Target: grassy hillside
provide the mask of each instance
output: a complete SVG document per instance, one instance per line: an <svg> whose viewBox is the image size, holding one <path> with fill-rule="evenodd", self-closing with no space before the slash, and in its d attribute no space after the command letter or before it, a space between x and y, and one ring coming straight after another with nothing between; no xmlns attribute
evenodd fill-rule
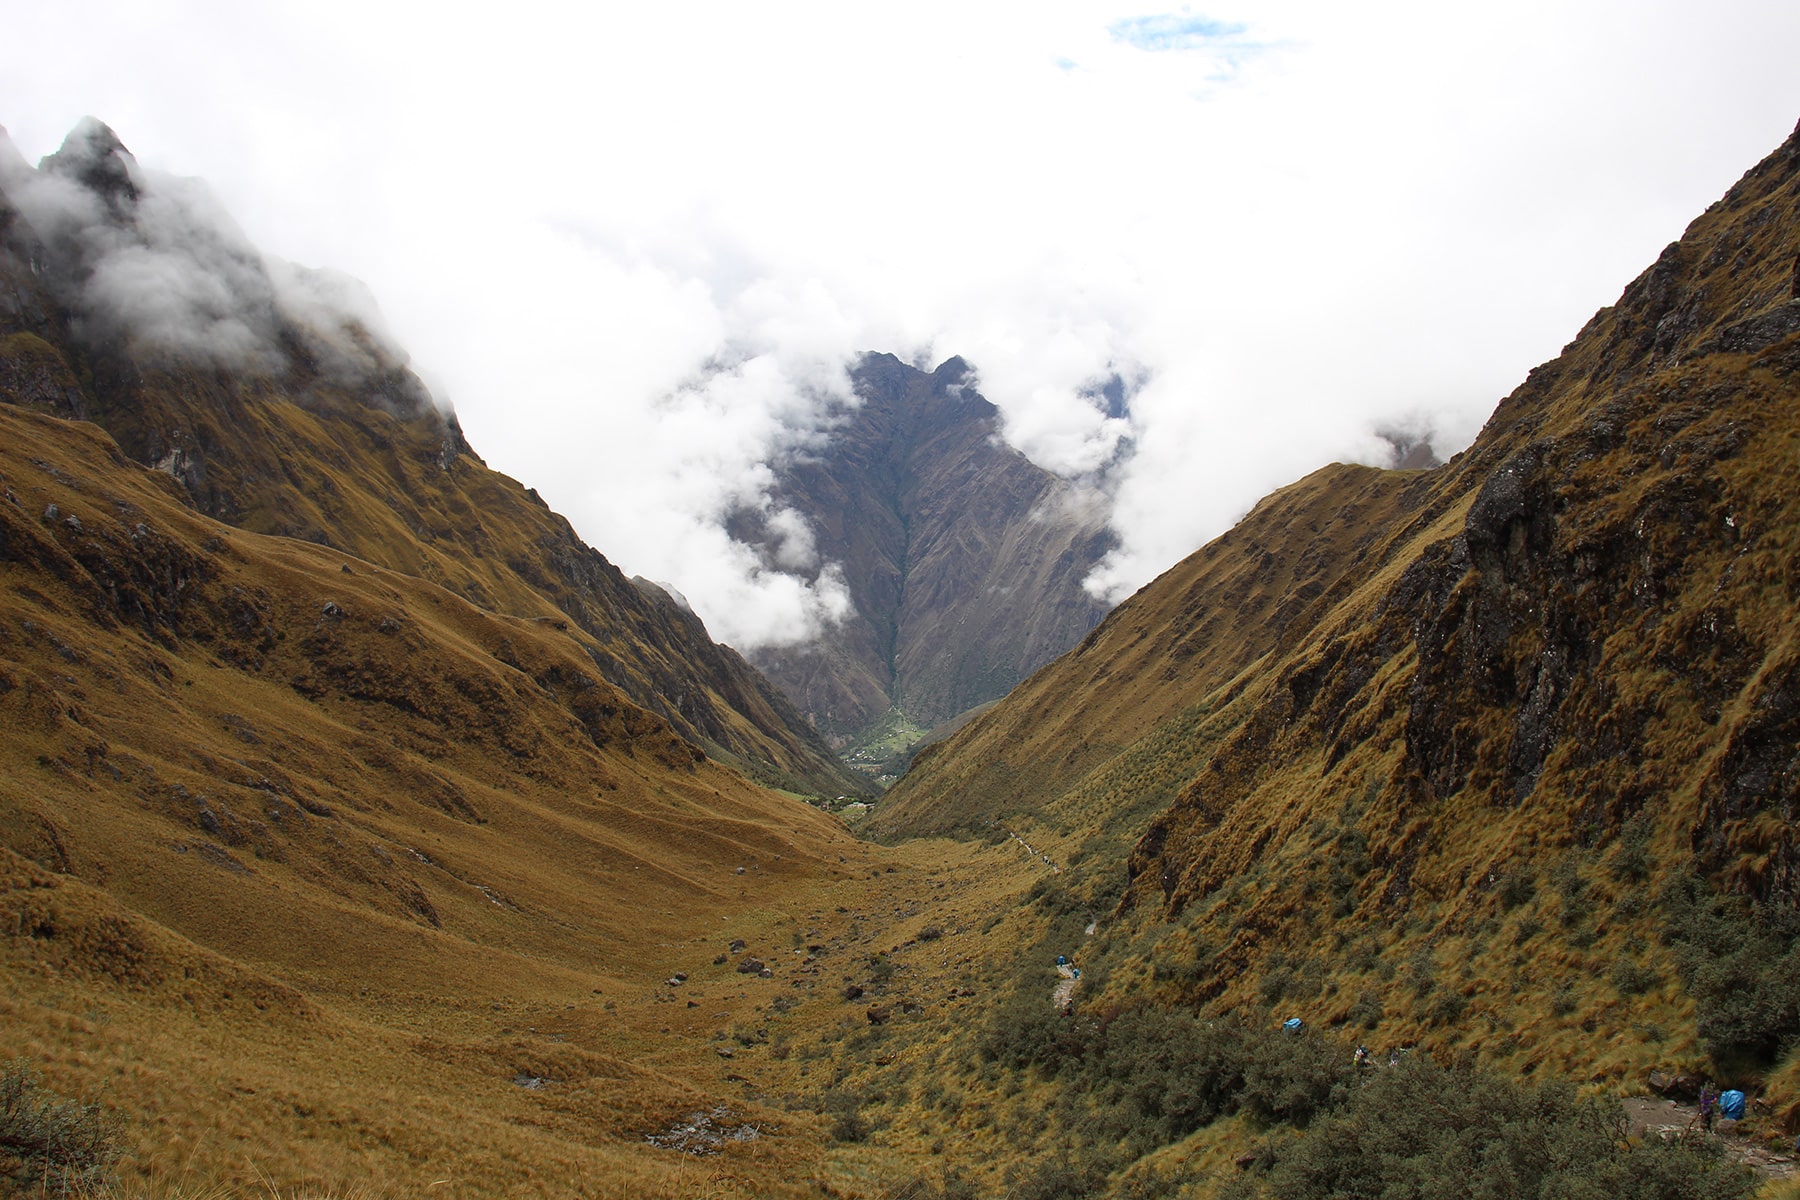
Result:
<svg viewBox="0 0 1800 1200"><path fill-rule="evenodd" d="M714 643L692 613L636 587L526 487L485 467L394 348L347 310L319 298L345 286L335 282L293 284L181 183L146 175L110 130L85 123L40 171L27 167L0 133L0 400L44 413L95 422L108 430L128 459L164 471L196 510L242 529L313 542L448 589L487 611L569 626L602 676L706 752L771 782L829 795L869 786L839 763L789 702L734 651ZM127 292L128 308L95 280L137 279L153 267L177 283L172 296ZM192 294L213 300L216 309L193 310Z"/></svg>
<svg viewBox="0 0 1800 1200"><path fill-rule="evenodd" d="M456 1196L1202 1197L1416 1195L1746 1197L1800 1129L1800 898L1795 889L1796 606L1800 603L1800 135L1751 173L1501 407L1469 452L1429 472L1331 466L1275 494L988 711L929 747L868 820L879 845L721 761L779 766L780 735L675 685L688 636L648 606L606 618L612 584L513 483L484 472L434 411L372 403L320 376L279 395L255 377L145 367L80 348L57 302L14 271L0 310L40 314L0 352L0 558L0 1058L24 1057L57 1095L96 1098L122 1116L123 1180L158 1195L325 1189ZM1725 1139L1666 1142L1606 1102L1645 1091L1654 1070L1744 1086L1756 1102ZM153 440L216 403L234 416L160 453ZM125 440L82 419L109 405L154 417Z"/></svg>
<svg viewBox="0 0 1800 1200"><path fill-rule="evenodd" d="M1345 1044L1420 1048L1519 1078L1559 1077L1617 1092L1641 1091L1651 1069L1705 1074L1759 1094L1771 1128L1793 1129L1800 1085L1791 1051L1796 1034L1794 820L1800 727L1793 708L1800 524L1800 140L1790 140L1708 211L1562 353L1505 400L1469 451L1428 473L1331 466L1267 499L1238 526L1117 609L1089 638L952 739L923 752L871 821L881 836L1015 834L1061 867L1034 901L1064 946L1082 920L1097 920L1083 992L1093 1013L1172 1012L1266 1028L1291 1015Z"/></svg>

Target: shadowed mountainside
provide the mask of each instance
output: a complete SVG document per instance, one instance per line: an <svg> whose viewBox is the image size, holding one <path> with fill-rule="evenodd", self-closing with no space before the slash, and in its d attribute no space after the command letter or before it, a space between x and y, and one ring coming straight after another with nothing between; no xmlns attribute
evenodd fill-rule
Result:
<svg viewBox="0 0 1800 1200"><path fill-rule="evenodd" d="M801 513L815 532L820 558L841 563L854 607L849 619L806 646L756 653L755 662L793 698L820 730L840 744L858 744L894 717L921 732L1003 694L1031 671L1073 645L1101 616L1105 607L1084 592L1081 582L1110 546L1103 510L1084 500L1079 488L1032 464L1000 439L998 410L973 390L973 374L961 359L950 359L928 374L884 354L870 354L852 372L860 404L845 414L822 449L781 469L774 495L779 504ZM753 544L767 535L748 514L733 532Z"/></svg>
<svg viewBox="0 0 1800 1200"><path fill-rule="evenodd" d="M485 467L374 324L373 304L353 281L268 260L249 245L198 184L146 174L107 127L89 120L35 171L0 136L0 400L101 425L130 458L176 479L194 509L243 529L313 541L389 569L442 585L487 610L571 626L599 674L704 750L765 780L832 795L857 785L786 699L733 651L712 642L698 620L662 595L637 588L530 491Z"/></svg>

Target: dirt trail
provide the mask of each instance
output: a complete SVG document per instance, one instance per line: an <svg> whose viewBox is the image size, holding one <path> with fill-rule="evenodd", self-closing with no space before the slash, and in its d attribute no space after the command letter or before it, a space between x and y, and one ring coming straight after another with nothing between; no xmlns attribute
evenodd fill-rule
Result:
<svg viewBox="0 0 1800 1200"><path fill-rule="evenodd" d="M1703 1137L1696 1106L1653 1097L1632 1097L1622 1102L1630 1122L1631 1135L1637 1137L1659 1137L1673 1139L1685 1136ZM1723 1146L1727 1155L1770 1177L1785 1179L1800 1174L1800 1164L1792 1154L1778 1152L1745 1136L1742 1123L1721 1120L1716 1123L1714 1136Z"/></svg>

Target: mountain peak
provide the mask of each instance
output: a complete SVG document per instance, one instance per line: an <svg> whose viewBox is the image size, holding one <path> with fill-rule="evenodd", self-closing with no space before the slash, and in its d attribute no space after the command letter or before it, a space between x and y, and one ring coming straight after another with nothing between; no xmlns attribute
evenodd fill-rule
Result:
<svg viewBox="0 0 1800 1200"><path fill-rule="evenodd" d="M113 130L97 118L86 115L73 127L56 152L40 161L40 170L70 178L103 197L116 207L128 202L135 203L140 195L134 176L138 162Z"/></svg>

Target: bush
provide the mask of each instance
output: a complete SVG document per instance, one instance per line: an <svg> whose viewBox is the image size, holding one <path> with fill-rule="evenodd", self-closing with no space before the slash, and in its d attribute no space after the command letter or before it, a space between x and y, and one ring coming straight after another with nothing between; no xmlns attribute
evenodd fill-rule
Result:
<svg viewBox="0 0 1800 1200"><path fill-rule="evenodd" d="M1350 1051L1335 1040L1308 1034L1297 1037L1247 1026L1229 1017L1206 1021L1187 1011L1144 1008L1125 1010L1104 1023L1087 1016L1063 1017L1040 1003L1001 1012L983 1038L982 1051L990 1061L1015 1070L1034 1069L1060 1080L1070 1100L1082 1093L1093 1103L1087 1133L1141 1152L1174 1142L1224 1116L1243 1110L1264 1121L1302 1124L1341 1100L1356 1078Z"/></svg>
<svg viewBox="0 0 1800 1200"><path fill-rule="evenodd" d="M0 1075L0 1173L0 1177L22 1187L64 1194L73 1191L90 1191L107 1183L120 1150L117 1142L123 1120L94 1102L86 1104L59 1098L42 1090L38 1073L24 1058L9 1063Z"/></svg>
<svg viewBox="0 0 1800 1200"><path fill-rule="evenodd" d="M1366 1030L1373 1030L1378 1026L1384 1015L1384 1009L1379 992L1372 989L1364 989L1347 1011L1347 1020Z"/></svg>
<svg viewBox="0 0 1800 1200"><path fill-rule="evenodd" d="M1649 846L1654 827L1647 814L1639 812L1620 828L1612 870L1619 879L1630 882L1644 880L1649 874Z"/></svg>
<svg viewBox="0 0 1800 1200"><path fill-rule="evenodd" d="M1009 1200L1076 1200L1100 1194L1105 1184L1105 1174L1092 1165L1076 1163L1066 1158L1059 1158L1042 1164L1011 1187L1007 1193Z"/></svg>
<svg viewBox="0 0 1800 1200"><path fill-rule="evenodd" d="M1172 1143L1231 1111L1244 1082L1245 1044L1243 1028L1230 1021L1202 1022L1189 1013L1144 1009L1122 1013L1106 1029L1091 1071L1082 1078L1101 1104L1097 1129L1107 1138L1148 1148Z"/></svg>
<svg viewBox="0 0 1800 1200"><path fill-rule="evenodd" d="M1699 1004L1698 1032L1715 1059L1746 1058L1764 1064L1773 1063L1800 1035L1800 914L1785 909L1751 906L1739 898L1714 895L1702 880L1690 878L1665 889L1660 897L1666 916L1664 939L1674 952L1679 975Z"/></svg>
<svg viewBox="0 0 1800 1200"><path fill-rule="evenodd" d="M834 1141L845 1143L860 1143L866 1141L870 1132L867 1123L861 1116L862 1098L850 1090L832 1089L825 1094L821 1105L825 1113L833 1117L830 1135Z"/></svg>
<svg viewBox="0 0 1800 1200"><path fill-rule="evenodd" d="M998 1013L983 1037L980 1048L984 1058L1003 1067L1017 1071L1035 1068L1047 1076L1054 1076L1065 1070L1079 1067L1099 1046L1097 1023L1085 1015L1066 1017L1041 998L1022 996Z"/></svg>
<svg viewBox="0 0 1800 1200"><path fill-rule="evenodd" d="M1623 1113L1615 1106L1577 1101L1567 1084L1521 1085L1470 1068L1445 1069L1416 1054L1397 1067L1379 1072L1337 1112L1322 1117L1307 1135L1279 1150L1268 1180L1270 1192L1287 1200L1334 1200L1341 1197L1515 1197L1524 1200L1593 1200L1627 1195L1642 1200L1734 1200L1752 1195L1757 1177L1749 1169L1724 1161L1716 1147L1692 1147L1655 1141L1627 1146Z"/></svg>
<svg viewBox="0 0 1800 1200"><path fill-rule="evenodd" d="M1536 894L1536 877L1528 870L1521 869L1505 873L1496 892L1503 911L1510 911L1531 900Z"/></svg>
<svg viewBox="0 0 1800 1200"><path fill-rule="evenodd" d="M1303 1034L1298 1036L1259 1031L1246 1031L1242 1089L1237 1098L1238 1107L1266 1123L1285 1122L1304 1127L1317 1115L1345 1101L1357 1077L1352 1055L1333 1039Z"/></svg>
<svg viewBox="0 0 1800 1200"><path fill-rule="evenodd" d="M1661 981L1661 976L1653 968L1640 965L1628 958L1620 958L1614 964L1610 973L1611 982L1622 995L1634 995L1644 993L1657 986Z"/></svg>

